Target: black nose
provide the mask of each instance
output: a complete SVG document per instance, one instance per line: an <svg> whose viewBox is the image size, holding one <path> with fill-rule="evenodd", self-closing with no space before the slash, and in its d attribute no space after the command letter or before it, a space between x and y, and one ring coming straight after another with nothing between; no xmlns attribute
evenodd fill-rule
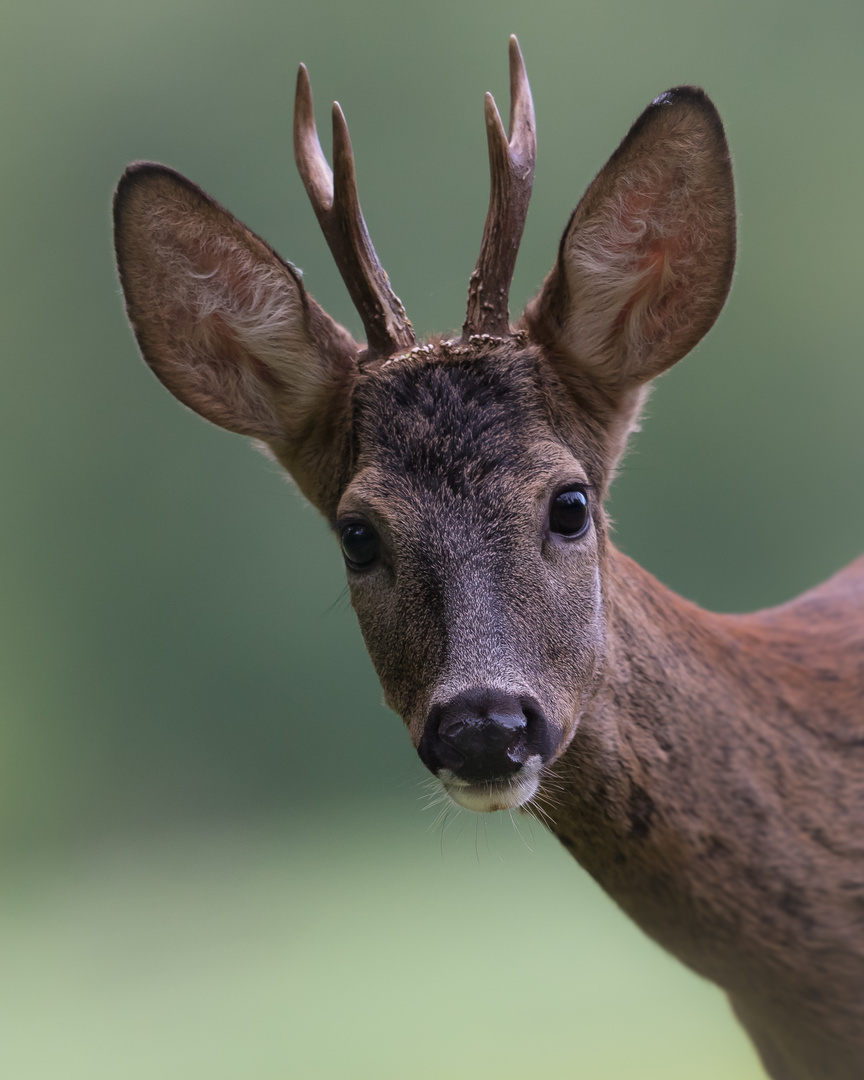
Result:
<svg viewBox="0 0 864 1080"><path fill-rule="evenodd" d="M550 753L548 725L539 706L532 697L519 698L494 689L476 688L462 692L430 712L418 751L423 762L435 774L444 767L462 779L470 781L488 781L505 779L516 773L532 755L540 754L545 759Z"/></svg>

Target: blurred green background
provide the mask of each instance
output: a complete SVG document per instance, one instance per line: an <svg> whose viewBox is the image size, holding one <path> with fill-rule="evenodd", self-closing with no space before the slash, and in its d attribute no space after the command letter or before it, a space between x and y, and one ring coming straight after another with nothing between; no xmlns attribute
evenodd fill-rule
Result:
<svg viewBox="0 0 864 1080"><path fill-rule="evenodd" d="M140 362L123 314L110 251L109 194L128 160L154 157L187 173L305 271L308 288L359 336L361 331L293 168L289 128L298 61L309 64L326 148L328 102L340 99L352 129L363 208L382 261L421 334L459 326L485 213L488 183L481 94L491 88L507 115L507 34L519 34L538 107L539 153L535 193L511 300L514 313L541 283L572 205L641 109L664 88L687 81L704 85L723 113L736 162L740 212L740 264L727 310L697 353L661 382L613 498L619 544L670 585L704 605L732 611L776 603L817 582L864 549L864 367L862 363L864 6L852 0L658 0L372 2L237 0L3 0L0 41L3 394L0 398L0 687L0 1072L5 1080L410 1077L755 1080L763 1074L719 993L680 968L640 935L536 824L461 815L444 825L423 811L423 772L396 718L386 712L346 600L340 558L323 523L245 442L202 423L171 400Z"/></svg>

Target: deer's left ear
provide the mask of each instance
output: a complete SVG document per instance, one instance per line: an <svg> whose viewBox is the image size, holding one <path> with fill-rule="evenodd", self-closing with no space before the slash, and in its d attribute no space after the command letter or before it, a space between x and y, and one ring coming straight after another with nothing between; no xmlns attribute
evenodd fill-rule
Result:
<svg viewBox="0 0 864 1080"><path fill-rule="evenodd" d="M532 338L550 349L553 356L599 386L608 399L616 400L650 380L684 356L710 328L724 304L731 283L735 250L735 208L731 163L721 120L709 98L698 88L680 87L663 93L640 116L576 208L562 238L556 265L524 315Z"/></svg>

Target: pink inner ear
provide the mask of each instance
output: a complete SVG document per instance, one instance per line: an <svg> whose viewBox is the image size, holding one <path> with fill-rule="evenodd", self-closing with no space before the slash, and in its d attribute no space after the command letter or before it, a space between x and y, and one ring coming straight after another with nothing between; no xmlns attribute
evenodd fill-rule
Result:
<svg viewBox="0 0 864 1080"><path fill-rule="evenodd" d="M679 219L672 225L668 194L674 193L674 185L669 183L665 192L627 192L620 200L618 210L617 248L628 277L633 280L633 288L612 324L610 337L617 336L633 316L640 320L640 337L645 341L654 340L661 334L675 301L682 293L680 269L692 252L686 222Z"/></svg>

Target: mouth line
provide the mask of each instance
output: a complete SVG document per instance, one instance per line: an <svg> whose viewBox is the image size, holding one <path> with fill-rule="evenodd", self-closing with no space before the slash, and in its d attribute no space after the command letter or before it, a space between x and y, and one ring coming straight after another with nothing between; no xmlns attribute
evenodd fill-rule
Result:
<svg viewBox="0 0 864 1080"><path fill-rule="evenodd" d="M490 812L520 808L533 797L539 787L542 759L540 755L532 755L518 773L509 779L486 781L471 781L460 778L449 769L440 769L437 775L448 795L458 805L476 812Z"/></svg>

